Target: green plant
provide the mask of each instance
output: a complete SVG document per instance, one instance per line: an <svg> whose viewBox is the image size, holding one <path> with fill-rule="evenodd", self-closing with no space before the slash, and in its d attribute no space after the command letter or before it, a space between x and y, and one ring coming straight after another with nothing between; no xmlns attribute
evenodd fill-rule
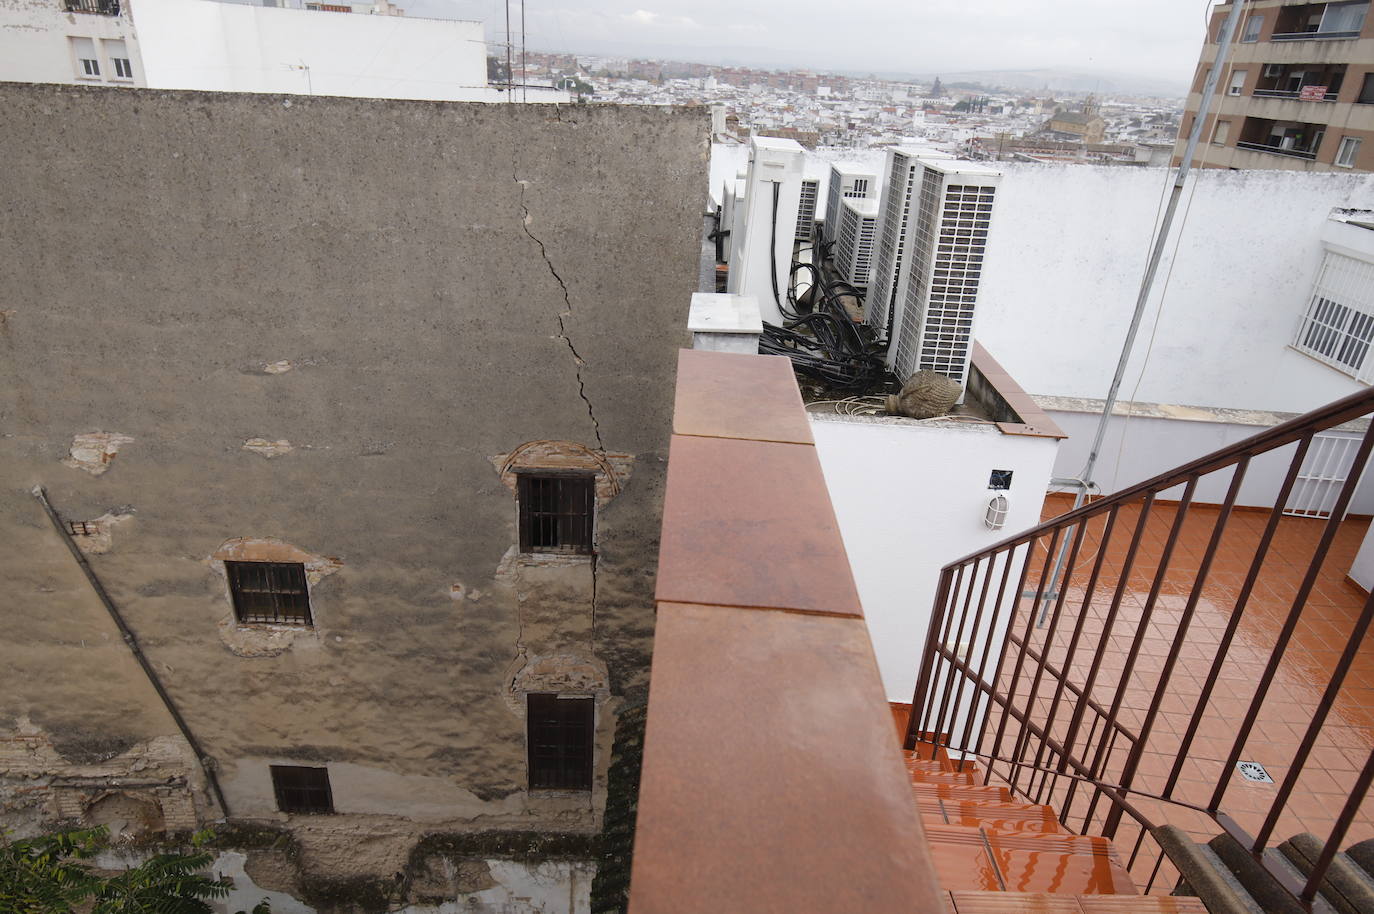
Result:
<svg viewBox="0 0 1374 914"><path fill-rule="evenodd" d="M228 881L213 879L205 874L213 858L205 846L214 835L206 830L193 835L190 852L164 852L116 875L103 878L81 864L107 843L107 831L103 827L63 832L37 838L12 841L0 834L0 911L18 914L70 914L76 905L90 904L89 914L207 914L212 910L207 900L226 897L230 887ZM266 899L253 908L252 914L271 914Z"/></svg>

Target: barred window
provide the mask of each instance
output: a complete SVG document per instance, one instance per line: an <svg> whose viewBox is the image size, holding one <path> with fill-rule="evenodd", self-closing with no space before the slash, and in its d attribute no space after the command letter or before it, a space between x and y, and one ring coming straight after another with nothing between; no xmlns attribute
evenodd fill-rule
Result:
<svg viewBox="0 0 1374 914"><path fill-rule="evenodd" d="M1294 344L1296 348L1366 382L1374 379L1374 363L1366 357L1374 341L1374 274L1374 265L1334 252L1327 252L1306 313L1301 320Z"/></svg>
<svg viewBox="0 0 1374 914"><path fill-rule="evenodd" d="M521 473L518 477L518 492L520 551L528 553L590 554L592 550L595 495L595 477L591 474Z"/></svg>
<svg viewBox="0 0 1374 914"><path fill-rule="evenodd" d="M333 813L332 795L327 768L272 765L270 768L277 805L280 811L291 813Z"/></svg>
<svg viewBox="0 0 1374 914"><path fill-rule="evenodd" d="M247 562L225 561L237 622L245 624L261 624L312 625L312 620L304 564L298 563Z"/></svg>
<svg viewBox="0 0 1374 914"><path fill-rule="evenodd" d="M527 695L527 712L528 772L530 789L591 790L592 784L594 733L594 700L588 697L571 698L549 693L532 693Z"/></svg>

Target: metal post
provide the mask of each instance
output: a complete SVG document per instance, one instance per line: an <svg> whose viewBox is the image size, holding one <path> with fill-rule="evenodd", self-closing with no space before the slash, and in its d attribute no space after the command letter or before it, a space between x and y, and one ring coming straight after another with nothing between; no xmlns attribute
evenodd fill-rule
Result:
<svg viewBox="0 0 1374 914"><path fill-rule="evenodd" d="M1229 54L1236 28L1247 0L1236 0L1221 32L1216 59L1204 82L1199 108L1194 120L1147 267L1142 280L1134 312L1085 466L1080 475L1081 479L1090 482L1110 420L1153 286L1183 190L1201 137L1223 66ZM1043 626L1062 571L1068 544L1067 535L1058 554L1037 626ZM1080 508L1087 497L1085 487L1077 493L1073 508Z"/></svg>

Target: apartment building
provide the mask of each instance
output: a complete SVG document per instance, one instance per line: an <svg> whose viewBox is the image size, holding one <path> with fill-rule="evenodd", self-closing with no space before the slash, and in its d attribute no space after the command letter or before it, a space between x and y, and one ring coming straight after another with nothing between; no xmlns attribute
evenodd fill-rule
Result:
<svg viewBox="0 0 1374 914"><path fill-rule="evenodd" d="M8 170L0 232L12 240L0 271L0 416L0 620L0 826L23 834L83 822L146 841L210 823L259 887L297 897L316 910L386 910L391 903L499 903L499 885L557 862L564 878L542 871L560 910L586 911L586 874L614 785L614 747L645 696L654 622L652 592L674 378L662 367L687 339L683 305L697 284L705 110L616 106L577 108L554 118L549 108L372 100L0 84L9 126L0 140ZM631 204L609 206L594 172L614 167Z"/></svg>
<svg viewBox="0 0 1374 914"><path fill-rule="evenodd" d="M1243 12L1224 71L1220 75L1212 108L1196 158L1200 166L1239 169L1292 169L1313 171L1374 170L1374 22L1368 2L1296 3L1285 0L1250 0ZM1201 91L1218 55L1220 33L1234 5L1228 2L1215 7L1187 104L1187 111L1173 156L1179 162L1201 101Z"/></svg>
<svg viewBox="0 0 1374 914"><path fill-rule="evenodd" d="M131 87L147 85L137 37L127 0L46 0L37 3L24 0L0 0L0 80Z"/></svg>

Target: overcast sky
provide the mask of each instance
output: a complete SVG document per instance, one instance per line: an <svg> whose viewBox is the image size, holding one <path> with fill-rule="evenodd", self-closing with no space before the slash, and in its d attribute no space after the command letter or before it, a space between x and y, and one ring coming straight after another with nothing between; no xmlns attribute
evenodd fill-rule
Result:
<svg viewBox="0 0 1374 914"><path fill-rule="evenodd" d="M533 49L775 67L872 72L914 72L1043 69L1124 73L1182 82L1191 78L1205 29L1203 20L1210 4L1201 0L1149 0L1145 3L1120 4L1098 0L796 0L694 0L693 4L658 0L531 0L526 16L527 45ZM504 42L505 0L398 0L411 15L485 20L490 41ZM512 0L513 32L519 33L519 0Z"/></svg>

